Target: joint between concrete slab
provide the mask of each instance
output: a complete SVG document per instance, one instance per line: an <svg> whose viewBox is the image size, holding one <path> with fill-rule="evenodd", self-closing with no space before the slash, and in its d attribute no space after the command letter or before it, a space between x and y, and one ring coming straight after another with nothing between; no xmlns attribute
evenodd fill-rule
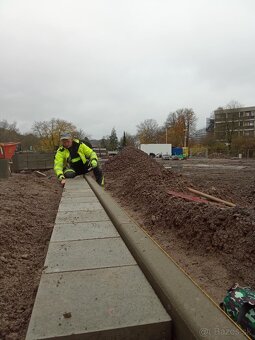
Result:
<svg viewBox="0 0 255 340"><path fill-rule="evenodd" d="M122 237L118 236L113 236L115 237L103 237L87 238L77 239L77 240L75 239L67 240L51 241L51 244L56 243L56 244L58 243L62 243L62 244L64 243L86 241L102 240L107 239L119 239Z"/></svg>
<svg viewBox="0 0 255 340"><path fill-rule="evenodd" d="M114 268L132 267L137 267L138 265L136 262L135 264L131 264L115 265L108 266L102 267L98 267L82 269L67 270L63 270L55 272L45 272L44 270L47 270L47 268L45 268L42 273L43 275L47 275L58 274L65 273L80 272L84 272L96 270L102 270Z"/></svg>
<svg viewBox="0 0 255 340"><path fill-rule="evenodd" d="M67 221L69 222L63 221L64 222L59 221L58 220L56 224L66 224L66 223L70 224L74 224L74 225L78 223L94 222L104 222L111 221L110 218L106 218L108 219L100 220L88 220L85 222L74 222L76 223L71 222Z"/></svg>

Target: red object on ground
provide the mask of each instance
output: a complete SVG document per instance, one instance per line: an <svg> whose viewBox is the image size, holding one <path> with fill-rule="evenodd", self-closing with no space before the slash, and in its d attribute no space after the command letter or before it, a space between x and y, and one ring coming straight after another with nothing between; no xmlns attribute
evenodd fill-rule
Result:
<svg viewBox="0 0 255 340"><path fill-rule="evenodd" d="M177 192L169 190L168 192L167 190L167 193L172 195L176 197L185 199L189 201L193 201L201 203L205 203L208 204L208 201L204 199L197 197L186 194L179 192Z"/></svg>
<svg viewBox="0 0 255 340"><path fill-rule="evenodd" d="M0 143L0 159L11 159L13 156L15 152L17 145L21 143L18 142L14 143L15 142L10 142L8 143Z"/></svg>

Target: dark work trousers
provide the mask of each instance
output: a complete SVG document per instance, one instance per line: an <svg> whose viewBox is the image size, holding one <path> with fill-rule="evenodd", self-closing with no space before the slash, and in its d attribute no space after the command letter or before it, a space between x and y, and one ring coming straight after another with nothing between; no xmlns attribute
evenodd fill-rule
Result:
<svg viewBox="0 0 255 340"><path fill-rule="evenodd" d="M71 163L70 166L69 170L68 169L64 171L64 174L66 178L72 178L78 175L80 175L88 173L91 169L88 162L84 164L81 162L77 162L75 163ZM101 185L102 184L103 176L102 170L101 170L99 166L92 168L92 170L96 179L97 183ZM69 171L71 170L73 170L74 171Z"/></svg>
<svg viewBox="0 0 255 340"><path fill-rule="evenodd" d="M102 184L103 176L102 170L97 166L98 167L93 168L93 172L96 179L97 183L101 185Z"/></svg>

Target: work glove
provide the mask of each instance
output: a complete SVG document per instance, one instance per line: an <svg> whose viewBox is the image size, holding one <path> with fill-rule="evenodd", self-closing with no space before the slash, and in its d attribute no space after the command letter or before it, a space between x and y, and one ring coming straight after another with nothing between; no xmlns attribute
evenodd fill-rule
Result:
<svg viewBox="0 0 255 340"><path fill-rule="evenodd" d="M65 179L65 176L63 175L61 175L58 177L59 181L63 181L61 180Z"/></svg>
<svg viewBox="0 0 255 340"><path fill-rule="evenodd" d="M92 159L90 163L92 167L92 168L96 168L97 166L97 160L93 159L93 161Z"/></svg>

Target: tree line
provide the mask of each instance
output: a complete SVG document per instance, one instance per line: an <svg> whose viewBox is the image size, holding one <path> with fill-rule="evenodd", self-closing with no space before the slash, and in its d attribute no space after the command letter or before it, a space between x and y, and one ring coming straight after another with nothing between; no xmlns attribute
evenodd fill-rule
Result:
<svg viewBox="0 0 255 340"><path fill-rule="evenodd" d="M26 151L36 151L51 152L56 151L59 146L60 138L61 133L68 131L72 134L72 136L90 145L91 145L90 139L90 135L83 130L78 128L72 123L64 120L52 118L51 120L34 122L31 133L26 133L22 134L19 130L16 122L10 123L6 120L0 121L0 142L6 143L9 142L20 142L20 149ZM105 148L108 150L116 150L121 147L128 145L136 146L136 141L135 137L128 133L125 132L119 141L115 128L113 128L110 135L104 136L99 142L99 147Z"/></svg>
<svg viewBox="0 0 255 340"><path fill-rule="evenodd" d="M227 143L217 141L213 132L208 131L199 141L195 135L197 118L192 108L181 108L168 114L164 123L160 126L155 119L145 119L136 126L137 130L135 134L131 134L127 131L123 131L122 137L118 138L115 127L113 127L109 135L105 135L97 142L96 146L110 150L117 150L127 146L133 146L137 147L143 143L168 143L177 146L202 147L206 147L209 153L221 153L233 155L240 153L247 155L251 154L251 150L255 150L255 137L233 137L233 130L229 129L228 137ZM90 135L82 129L78 129L73 123L60 119L53 118L48 121L37 121L32 124L32 132L21 134L18 128L16 122L10 123L6 120L0 121L0 142L21 142L21 146L22 150L42 151L55 151L59 145L60 134L65 131L71 132L74 137L86 142L90 142ZM224 107L220 107L217 109L225 109L241 107L242 105L236 101L232 101Z"/></svg>
<svg viewBox="0 0 255 340"><path fill-rule="evenodd" d="M189 108L182 108L168 114L166 120L162 126L158 125L157 121L154 119L148 119L141 123L137 127L137 135L140 143L169 143L175 146L189 146L193 135L195 131L196 127L196 123L197 119L193 109Z"/></svg>
<svg viewBox="0 0 255 340"><path fill-rule="evenodd" d="M147 119L137 125L137 133L133 135L126 131L124 131L120 139L118 138L115 127L113 127L110 134L102 137L99 142L99 146L108 150L115 150L127 146L137 146L141 143L170 143L178 146L189 145L191 135L195 129L196 118L193 110L184 108L168 114L164 125L160 127L155 119ZM83 141L89 142L91 136L83 130L76 127L73 123L60 119L53 118L48 121L37 121L32 124L32 133L21 133L18 128L16 122L10 123L6 120L0 121L0 142L21 142L22 150L49 151L54 151L58 148L61 133L65 131L71 132L74 137Z"/></svg>

